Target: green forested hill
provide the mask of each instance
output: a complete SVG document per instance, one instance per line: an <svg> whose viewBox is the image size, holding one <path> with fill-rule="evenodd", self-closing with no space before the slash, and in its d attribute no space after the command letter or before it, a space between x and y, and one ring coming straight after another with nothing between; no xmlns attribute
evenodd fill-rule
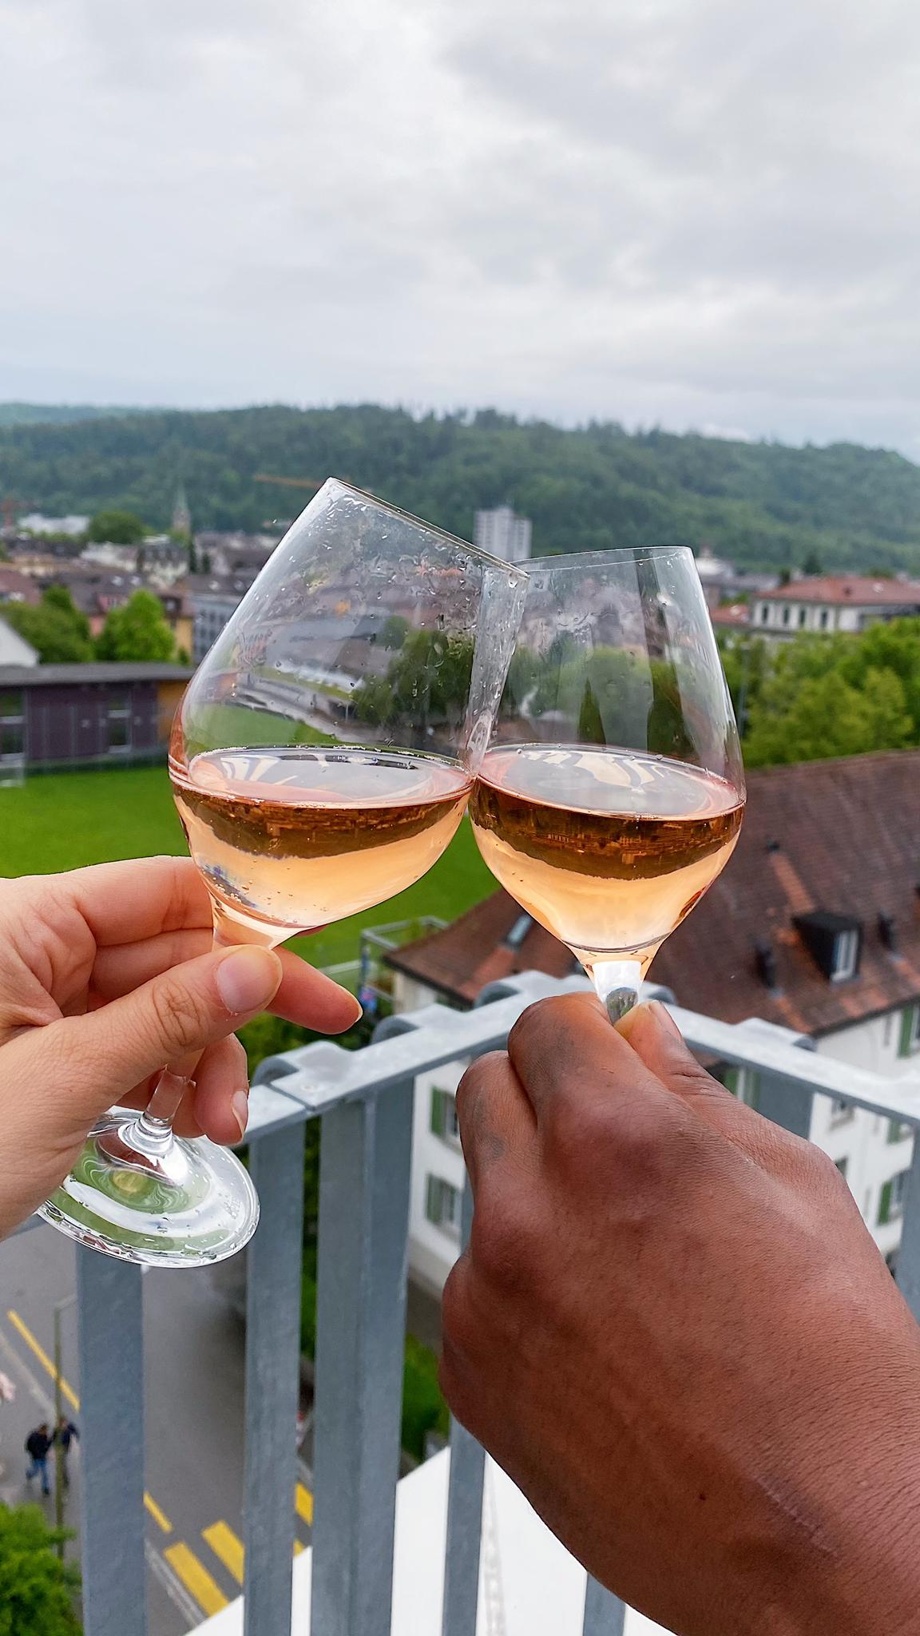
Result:
<svg viewBox="0 0 920 1636"><path fill-rule="evenodd" d="M850 445L797 449L771 443L752 444L654 431L630 434L614 423L568 430L485 411L472 415L414 417L403 411L364 405L304 411L279 405L215 412L150 411L63 424L4 424L0 405L0 493L28 496L30 505L53 514L117 505L137 511L151 526L167 526L178 480L184 482L196 527L258 527L265 519L291 516L309 496L305 492L253 483L256 471L318 479L336 473L468 538L474 508L509 501L534 520L535 549L541 553L666 541L706 544L748 567L802 566L817 554L826 568L906 568L920 576L920 468L895 453Z"/></svg>
<svg viewBox="0 0 920 1636"><path fill-rule="evenodd" d="M139 413L143 411L108 406L80 405L44 405L13 401L0 402L0 427L31 424L65 424Z"/></svg>

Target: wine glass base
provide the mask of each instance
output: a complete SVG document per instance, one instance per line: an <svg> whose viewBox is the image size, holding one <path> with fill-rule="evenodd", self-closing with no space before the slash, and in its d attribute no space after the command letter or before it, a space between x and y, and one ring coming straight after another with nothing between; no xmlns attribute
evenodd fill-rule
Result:
<svg viewBox="0 0 920 1636"><path fill-rule="evenodd" d="M42 1219L78 1242L124 1261L162 1267L197 1267L215 1263L240 1251L252 1235L260 1218L258 1196L245 1168L231 1152L202 1137L191 1140L172 1138L171 1151L175 1180L166 1180L143 1166L111 1158L112 1139L135 1116L114 1112L95 1125L73 1170L37 1213Z"/></svg>

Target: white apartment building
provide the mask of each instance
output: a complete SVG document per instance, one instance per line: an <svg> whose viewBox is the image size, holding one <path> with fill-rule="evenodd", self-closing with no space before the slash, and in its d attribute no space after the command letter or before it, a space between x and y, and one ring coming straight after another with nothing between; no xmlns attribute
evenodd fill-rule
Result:
<svg viewBox="0 0 920 1636"><path fill-rule="evenodd" d="M828 634L839 632L858 633L872 623L897 617L920 614L920 584L900 579L876 579L860 576L822 576L802 578L760 594L752 603L751 632L769 639L784 640L801 633Z"/></svg>
<svg viewBox="0 0 920 1636"><path fill-rule="evenodd" d="M894 1078L920 1074L920 868L916 821L920 774L920 751L903 751L761 770L749 774L748 811L737 850L721 879L660 951L649 975L685 1007L733 1023L753 1016L796 1032L807 1045L840 1061ZM408 1010L436 1000L466 1008L486 984L531 968L561 978L576 969L570 952L532 921L506 893L499 891L448 928L389 954L397 1010ZM458 1253L463 1169L453 1098L466 1064L460 1060L419 1077L416 1084L409 1264L418 1283L439 1292ZM840 1168L881 1251L892 1262L896 1258L912 1139L903 1127L815 1096L810 1134ZM753 1078L727 1069L720 1077L755 1107L759 1089Z"/></svg>
<svg viewBox="0 0 920 1636"><path fill-rule="evenodd" d="M532 540L532 524L529 519L516 515L510 506L504 505L496 508L476 511L474 518L474 543L477 548L510 563L521 563L530 559Z"/></svg>

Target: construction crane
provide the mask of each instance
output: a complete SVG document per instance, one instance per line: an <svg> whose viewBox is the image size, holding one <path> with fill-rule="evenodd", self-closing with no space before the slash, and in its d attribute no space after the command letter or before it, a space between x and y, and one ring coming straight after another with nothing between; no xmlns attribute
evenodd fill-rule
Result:
<svg viewBox="0 0 920 1636"><path fill-rule="evenodd" d="M0 513L2 513L2 532L7 535L12 534L15 530L17 513L27 508L30 502L21 499L12 494L5 494L0 505Z"/></svg>

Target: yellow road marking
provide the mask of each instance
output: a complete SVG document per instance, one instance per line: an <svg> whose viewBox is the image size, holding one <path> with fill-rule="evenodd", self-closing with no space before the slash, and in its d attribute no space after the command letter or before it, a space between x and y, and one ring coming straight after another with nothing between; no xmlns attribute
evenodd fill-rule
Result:
<svg viewBox="0 0 920 1636"><path fill-rule="evenodd" d="M165 1534L172 1532L172 1525L162 1510L149 1493L145 1491L144 1496L144 1504L148 1512Z"/></svg>
<svg viewBox="0 0 920 1636"><path fill-rule="evenodd" d="M312 1526L314 1511L313 1495L306 1489L302 1483L298 1482L296 1486L295 1504L297 1513L308 1526Z"/></svg>
<svg viewBox="0 0 920 1636"><path fill-rule="evenodd" d="M8 1308L7 1317L22 1339L28 1346L53 1382L57 1382L57 1371L52 1360L44 1350L34 1335L16 1311ZM147 1492L144 1493L144 1503L147 1510L165 1533L172 1532L172 1526L162 1510ZM61 1374L60 1385L62 1395L76 1412L80 1410L80 1398Z"/></svg>
<svg viewBox="0 0 920 1636"><path fill-rule="evenodd" d="M164 1550L163 1555L179 1578L207 1615L213 1615L228 1605L228 1599L197 1557L186 1544L180 1542Z"/></svg>
<svg viewBox="0 0 920 1636"><path fill-rule="evenodd" d="M299 1540L295 1539L294 1544L294 1557L301 1555L305 1548Z"/></svg>
<svg viewBox="0 0 920 1636"><path fill-rule="evenodd" d="M224 1521L219 1521L202 1531L202 1536L211 1549L237 1582L242 1584L244 1576L244 1548L238 1537Z"/></svg>
<svg viewBox="0 0 920 1636"><path fill-rule="evenodd" d="M9 1308L6 1316L36 1357L53 1381L57 1382L57 1371L54 1364L17 1312ZM80 1400L69 1384L62 1376L60 1381L61 1393L75 1410L80 1409Z"/></svg>

